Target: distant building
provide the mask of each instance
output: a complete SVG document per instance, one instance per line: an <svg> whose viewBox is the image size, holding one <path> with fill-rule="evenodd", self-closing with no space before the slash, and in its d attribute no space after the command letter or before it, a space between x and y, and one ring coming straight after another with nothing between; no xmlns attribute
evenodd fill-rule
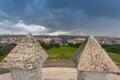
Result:
<svg viewBox="0 0 120 80"><path fill-rule="evenodd" d="M116 44L120 44L120 40L114 40L113 43Z"/></svg>
<svg viewBox="0 0 120 80"><path fill-rule="evenodd" d="M67 43L74 43L72 44L81 43L86 40L85 39L85 38L72 38L74 39L70 39L66 40L69 42Z"/></svg>

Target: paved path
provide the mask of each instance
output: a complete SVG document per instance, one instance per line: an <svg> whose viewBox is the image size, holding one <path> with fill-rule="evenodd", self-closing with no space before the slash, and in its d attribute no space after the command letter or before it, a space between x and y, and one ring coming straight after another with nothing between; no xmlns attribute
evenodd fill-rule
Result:
<svg viewBox="0 0 120 80"><path fill-rule="evenodd" d="M47 68L43 68L43 80L77 80L77 72L75 68L71 68L59 67L51 67ZM0 80L11 80L10 73L8 73L0 75Z"/></svg>

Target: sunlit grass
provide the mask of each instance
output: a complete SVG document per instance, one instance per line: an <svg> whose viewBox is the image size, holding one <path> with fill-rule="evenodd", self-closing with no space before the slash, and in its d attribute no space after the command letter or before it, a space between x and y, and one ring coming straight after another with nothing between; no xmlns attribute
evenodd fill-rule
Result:
<svg viewBox="0 0 120 80"><path fill-rule="evenodd" d="M0 62L7 56L5 55L0 55Z"/></svg>
<svg viewBox="0 0 120 80"><path fill-rule="evenodd" d="M67 59L71 60L73 56L73 55L77 49L78 48L68 47L61 47L59 48L53 48L46 50L47 54L49 55L48 59Z"/></svg>
<svg viewBox="0 0 120 80"><path fill-rule="evenodd" d="M111 52L107 52L108 54L111 58L116 64L116 65L120 66L120 53Z"/></svg>

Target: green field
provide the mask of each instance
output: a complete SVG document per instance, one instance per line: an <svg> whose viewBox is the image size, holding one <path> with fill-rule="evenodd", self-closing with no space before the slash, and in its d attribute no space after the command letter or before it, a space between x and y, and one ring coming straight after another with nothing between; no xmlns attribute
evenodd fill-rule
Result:
<svg viewBox="0 0 120 80"><path fill-rule="evenodd" d="M62 47L58 48L52 48L45 51L47 52L49 56L48 59L67 59L71 60L73 56L73 55L77 49L78 48L68 47Z"/></svg>
<svg viewBox="0 0 120 80"><path fill-rule="evenodd" d="M1 57L0 55L0 63L6 56L7 55L2 55Z"/></svg>
<svg viewBox="0 0 120 80"><path fill-rule="evenodd" d="M73 58L74 53L76 52L77 48L69 47L67 46L65 47L53 48L46 50L47 54L49 55L48 58L49 59L63 59L72 60ZM108 54L117 65L120 66L120 54L119 53L107 52ZM3 60L6 55L2 55L4 56L0 56L0 61L2 61L2 58Z"/></svg>
<svg viewBox="0 0 120 80"><path fill-rule="evenodd" d="M108 52L107 51L108 54L116 64L116 65L120 66L120 53Z"/></svg>

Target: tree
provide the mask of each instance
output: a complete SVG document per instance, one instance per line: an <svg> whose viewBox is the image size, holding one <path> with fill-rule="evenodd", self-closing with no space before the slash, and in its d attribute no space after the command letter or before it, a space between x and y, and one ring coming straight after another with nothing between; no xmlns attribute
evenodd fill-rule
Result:
<svg viewBox="0 0 120 80"><path fill-rule="evenodd" d="M40 45L46 50L51 48L52 47L44 42L41 42Z"/></svg>
<svg viewBox="0 0 120 80"><path fill-rule="evenodd" d="M110 45L106 44L102 44L101 46L106 50L110 52L113 52L120 53L120 44L108 44Z"/></svg>
<svg viewBox="0 0 120 80"><path fill-rule="evenodd" d="M8 54L17 44L13 43L9 44L5 45L7 46L2 47L0 51L0 55Z"/></svg>
<svg viewBox="0 0 120 80"><path fill-rule="evenodd" d="M68 46L72 47L79 48L79 47L81 44L82 43L78 43L72 44L74 43L68 43Z"/></svg>

